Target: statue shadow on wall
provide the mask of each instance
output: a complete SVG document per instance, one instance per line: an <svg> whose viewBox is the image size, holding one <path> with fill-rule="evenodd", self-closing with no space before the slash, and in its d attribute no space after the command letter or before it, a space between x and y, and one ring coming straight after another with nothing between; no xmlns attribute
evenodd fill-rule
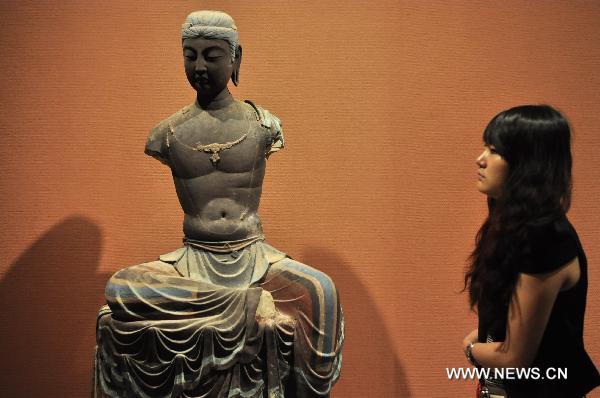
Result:
<svg viewBox="0 0 600 398"><path fill-rule="evenodd" d="M330 250L320 247L304 250L302 259L298 260L323 271L333 279L339 291L345 319L345 336L342 371L340 381L333 389L332 397L360 398L365 397L383 397L406 398L411 397L410 390L401 361L394 353L395 340L386 327L367 288L342 259Z"/></svg>
<svg viewBox="0 0 600 398"><path fill-rule="evenodd" d="M100 228L90 219L80 216L73 216L65 219L51 228L31 246L23 251L19 258L12 264L0 282L0 355L2 362L0 372L0 395L15 397L82 397L90 395L96 315L103 302L103 290L109 275L97 271L100 261L102 245L102 234Z"/></svg>
<svg viewBox="0 0 600 398"><path fill-rule="evenodd" d="M102 230L90 219L80 216L71 216L52 227L22 254L10 267L0 283L0 356L3 360L0 369L0 395L19 397L75 397L88 396L91 388L91 371L95 341L95 317L99 308L104 302L102 292L110 274L97 271L102 251ZM305 252L302 260L330 275L339 287L346 320L346 338L341 382L334 388L333 397L366 397L369 391L373 396L410 397L410 391L401 362L394 354L394 341L375 307L373 300L360 280L340 257L327 249L315 248Z"/></svg>

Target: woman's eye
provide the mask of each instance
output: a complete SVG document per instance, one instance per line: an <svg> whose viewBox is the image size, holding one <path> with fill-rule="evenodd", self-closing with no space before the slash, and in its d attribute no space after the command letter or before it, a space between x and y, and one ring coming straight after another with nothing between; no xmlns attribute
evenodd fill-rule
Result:
<svg viewBox="0 0 600 398"><path fill-rule="evenodd" d="M487 149L490 154L496 154L498 153L495 147L487 145L483 146Z"/></svg>

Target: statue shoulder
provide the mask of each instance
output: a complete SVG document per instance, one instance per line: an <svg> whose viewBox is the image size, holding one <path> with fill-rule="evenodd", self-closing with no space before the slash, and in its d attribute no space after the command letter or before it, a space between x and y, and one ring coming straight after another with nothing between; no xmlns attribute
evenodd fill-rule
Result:
<svg viewBox="0 0 600 398"><path fill-rule="evenodd" d="M193 103L182 108L165 119L161 121L156 125L152 128L151 133L160 134L166 134L169 130L169 126L175 127L190 118L198 112L193 112L196 108Z"/></svg>
<svg viewBox="0 0 600 398"><path fill-rule="evenodd" d="M282 123L280 119L267 110L249 100L245 100L245 103L249 104L254 110L257 116L257 120L261 123L262 127L268 130L270 134L271 142L266 154L267 158L271 154L284 148L285 144L284 137L282 131Z"/></svg>
<svg viewBox="0 0 600 398"><path fill-rule="evenodd" d="M160 122L151 129L145 147L145 153L157 159L163 163L168 164L168 134L171 127L174 127L186 120L193 115L194 104L186 106Z"/></svg>

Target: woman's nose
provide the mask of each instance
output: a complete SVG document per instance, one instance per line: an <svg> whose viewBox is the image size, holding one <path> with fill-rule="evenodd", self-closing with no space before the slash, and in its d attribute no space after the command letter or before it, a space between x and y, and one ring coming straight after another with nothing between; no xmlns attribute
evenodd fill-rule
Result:
<svg viewBox="0 0 600 398"><path fill-rule="evenodd" d="M480 167L484 167L485 165L485 161L488 152L486 148L476 159L476 164Z"/></svg>

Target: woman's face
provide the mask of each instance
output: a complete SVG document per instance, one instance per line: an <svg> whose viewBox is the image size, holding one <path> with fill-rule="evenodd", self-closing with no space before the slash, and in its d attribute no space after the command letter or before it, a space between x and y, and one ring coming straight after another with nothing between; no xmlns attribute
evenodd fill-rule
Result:
<svg viewBox="0 0 600 398"><path fill-rule="evenodd" d="M478 172L477 189L481 192L493 198L498 198L501 192L505 180L508 173L508 164L504 158L498 153L496 151L494 146L486 144L482 153L476 160L476 164L478 165Z"/></svg>

